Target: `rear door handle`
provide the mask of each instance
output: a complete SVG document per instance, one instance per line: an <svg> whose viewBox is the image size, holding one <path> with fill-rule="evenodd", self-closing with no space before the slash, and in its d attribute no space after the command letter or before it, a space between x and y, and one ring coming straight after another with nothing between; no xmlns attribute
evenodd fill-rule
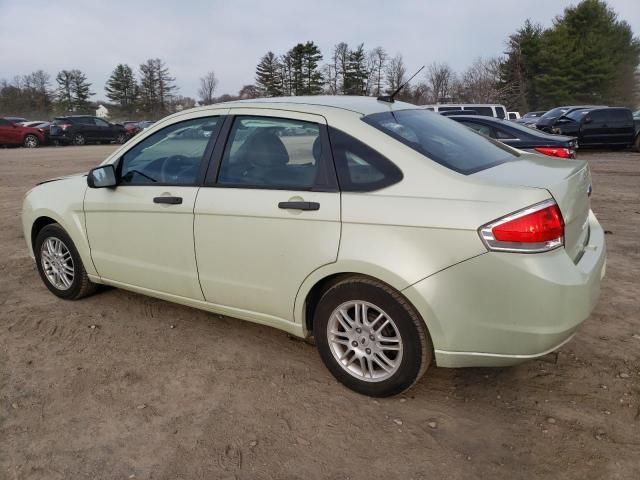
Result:
<svg viewBox="0 0 640 480"><path fill-rule="evenodd" d="M277 206L281 209L292 209L299 210L314 211L319 210L320 206L321 205L317 202L293 201L288 201L284 202L279 202Z"/></svg>
<svg viewBox="0 0 640 480"><path fill-rule="evenodd" d="M183 197L167 196L162 196L158 197L155 197L153 200L154 203L175 205L182 204L183 199L181 198Z"/></svg>

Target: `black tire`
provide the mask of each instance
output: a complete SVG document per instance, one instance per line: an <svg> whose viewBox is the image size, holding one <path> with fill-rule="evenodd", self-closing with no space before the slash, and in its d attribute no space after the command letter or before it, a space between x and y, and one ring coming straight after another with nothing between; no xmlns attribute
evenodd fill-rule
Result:
<svg viewBox="0 0 640 480"><path fill-rule="evenodd" d="M635 140L634 144L634 148L636 152L640 152L640 135L638 135Z"/></svg>
<svg viewBox="0 0 640 480"><path fill-rule="evenodd" d="M72 142L73 144L78 146L85 145L86 143L86 139L84 135L80 133L76 133L73 135Z"/></svg>
<svg viewBox="0 0 640 480"><path fill-rule="evenodd" d="M37 235L34 245L34 254L36 258L36 264L40 275L44 283L53 294L61 298L69 300L76 300L94 293L98 286L90 281L81 259L73 242L64 229L58 224L55 223L44 226ZM70 254L72 262L73 278L68 288L58 288L50 279L45 272L43 262L43 246L48 239L55 239L61 241ZM66 265L70 266L67 260Z"/></svg>
<svg viewBox="0 0 640 480"><path fill-rule="evenodd" d="M127 141L127 137L125 133L120 133L116 138L116 143L119 144L123 144Z"/></svg>
<svg viewBox="0 0 640 480"><path fill-rule="evenodd" d="M29 135L26 135L23 142L23 146L26 148L36 148L40 146L40 142L37 136L32 134L27 134Z"/></svg>
<svg viewBox="0 0 640 480"><path fill-rule="evenodd" d="M313 316L313 328L315 340L319 353L326 366L336 379L351 389L359 393L375 397L385 397L398 394L412 387L422 376L431 364L433 356L433 347L425 324L408 300L390 286L371 278L359 276L351 276L338 281L325 291L318 303ZM396 371L388 378L377 381L367 381L359 378L340 363L332 351L327 330L331 316L338 307L350 301L367 302L384 311L394 322L402 343L402 356Z"/></svg>

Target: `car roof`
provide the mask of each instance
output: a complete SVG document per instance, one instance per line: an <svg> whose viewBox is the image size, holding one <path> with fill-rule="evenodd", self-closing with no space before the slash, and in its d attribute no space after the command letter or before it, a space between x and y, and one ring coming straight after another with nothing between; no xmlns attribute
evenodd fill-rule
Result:
<svg viewBox="0 0 640 480"><path fill-rule="evenodd" d="M364 115L392 111L411 109L419 108L412 104L400 101L388 102L378 100L374 97L337 95L334 96L328 95L314 96L274 97L245 100L239 100L215 104L200 108L205 110L212 107L218 108L222 106L248 108L253 107L264 108L268 106L275 108L294 109L298 111L308 111L311 113L318 113L318 110L325 108L346 110Z"/></svg>

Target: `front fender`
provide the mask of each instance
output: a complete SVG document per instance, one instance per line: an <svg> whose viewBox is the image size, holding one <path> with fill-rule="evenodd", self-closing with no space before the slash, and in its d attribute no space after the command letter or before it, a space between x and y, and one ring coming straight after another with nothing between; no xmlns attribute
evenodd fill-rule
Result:
<svg viewBox="0 0 640 480"><path fill-rule="evenodd" d="M23 201L22 216L22 226L30 257L35 258L32 239L32 229L37 220L44 217L49 218L62 226L71 238L80 256L87 273L94 277L98 275L91 259L90 250L85 225L85 219L83 205L85 192L87 188L85 176L75 176L41 184L28 192Z"/></svg>

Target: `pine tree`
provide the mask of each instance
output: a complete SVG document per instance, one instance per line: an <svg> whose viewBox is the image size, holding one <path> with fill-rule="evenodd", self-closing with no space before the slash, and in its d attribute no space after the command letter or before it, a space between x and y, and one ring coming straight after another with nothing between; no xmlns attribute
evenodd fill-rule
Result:
<svg viewBox="0 0 640 480"><path fill-rule="evenodd" d="M131 110L136 101L138 91L138 87L131 67L125 64L118 64L113 71L106 83L105 89L107 97L112 101L119 104L124 110Z"/></svg>
<svg viewBox="0 0 640 480"><path fill-rule="evenodd" d="M57 100L61 108L66 112L87 112L90 106L89 99L94 93L90 91L91 84L87 82L87 76L79 70L75 69L71 70L63 70L57 74L56 80L58 87L56 94Z"/></svg>
<svg viewBox="0 0 640 480"><path fill-rule="evenodd" d="M526 112L538 108L538 77L540 73L540 60L542 45L543 30L540 25L532 24L528 19L522 28L510 36L507 42L506 60L501 64L500 79L500 88L508 106L522 112Z"/></svg>
<svg viewBox="0 0 640 480"><path fill-rule="evenodd" d="M367 69L365 52L364 49L364 44L360 44L355 50L351 50L348 52L346 68L343 78L343 93L350 95L363 95L366 93L367 85L367 81L369 74Z"/></svg>
<svg viewBox="0 0 640 480"><path fill-rule="evenodd" d="M173 93L176 89L173 83L176 80L170 76L168 69L160 59L149 59L144 63L140 65L140 77L139 100L140 108L147 113L157 117L166 114L169 110L170 101Z"/></svg>
<svg viewBox="0 0 640 480"><path fill-rule="evenodd" d="M634 37L631 28L626 22L618 20L616 13L602 0L585 0L576 6L567 8L563 16L556 19L553 27L544 33L540 64L541 74L538 81L541 106L546 107L561 104L619 104L634 106L634 72L638 65L640 52L640 41Z"/></svg>
<svg viewBox="0 0 640 480"><path fill-rule="evenodd" d="M269 97L281 96L283 93L283 88L281 75L282 71L282 65L274 53L269 50L261 59L256 68L256 84L262 95Z"/></svg>
<svg viewBox="0 0 640 480"><path fill-rule="evenodd" d="M304 78L304 82L303 94L308 95L316 95L321 94L324 82L323 76L318 65L323 58L319 47L313 43L315 42L309 41L304 44L304 50L302 72Z"/></svg>

